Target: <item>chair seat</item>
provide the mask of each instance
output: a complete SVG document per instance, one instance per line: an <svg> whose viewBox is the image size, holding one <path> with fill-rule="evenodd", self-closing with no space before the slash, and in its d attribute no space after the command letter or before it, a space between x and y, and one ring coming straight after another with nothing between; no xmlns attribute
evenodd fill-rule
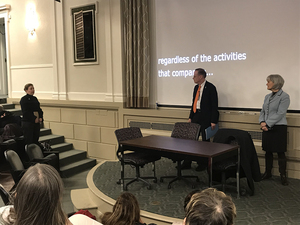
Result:
<svg viewBox="0 0 300 225"><path fill-rule="evenodd" d="M232 158L227 159L223 161L219 162L213 164L213 170L217 170L222 171L230 169L231 167L235 169L237 165L237 161L236 157L232 157Z"/></svg>
<svg viewBox="0 0 300 225"><path fill-rule="evenodd" d="M155 171L155 161L159 160L162 157L144 152L134 152L126 153L128 149L123 149L123 146L119 143L122 141L130 140L143 137L140 128L136 127L128 127L126 128L122 128L115 131L115 134L119 144L119 148L116 153L117 157L121 162L121 179L116 183L123 184L123 190L127 190L128 186L134 182L140 181L147 184L147 189L151 190L151 184L146 179L153 179L154 182L157 182L157 179ZM149 163L152 163L153 176L141 177L140 170L144 165ZM125 164L135 167L136 174L134 179L130 178L125 178L124 174ZM132 179L125 185L125 179Z"/></svg>
<svg viewBox="0 0 300 225"><path fill-rule="evenodd" d="M138 153L134 152L136 153L128 153L123 155L123 159L125 164L131 164L131 163L135 165L142 166L149 163L159 160L161 157L159 156L151 155L143 153Z"/></svg>

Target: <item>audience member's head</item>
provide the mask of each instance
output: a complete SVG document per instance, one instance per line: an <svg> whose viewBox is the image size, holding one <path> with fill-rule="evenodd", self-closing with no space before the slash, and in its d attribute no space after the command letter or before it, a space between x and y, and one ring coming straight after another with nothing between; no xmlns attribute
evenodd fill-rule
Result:
<svg viewBox="0 0 300 225"><path fill-rule="evenodd" d="M4 108L1 104L0 107L0 112L4 111Z"/></svg>
<svg viewBox="0 0 300 225"><path fill-rule="evenodd" d="M138 202L134 195L130 193L126 192L125 192L120 195L116 201L115 206L114 204L112 213L105 213L102 218L101 222L106 225L133 225L138 222L140 221L140 210Z"/></svg>
<svg viewBox="0 0 300 225"><path fill-rule="evenodd" d="M234 220L236 216L236 207L232 201L231 197L227 196L222 192L212 188L210 188L198 193L194 194L191 199L186 208L185 225L232 225Z"/></svg>
<svg viewBox="0 0 300 225"><path fill-rule="evenodd" d="M16 193L14 201L15 221L15 225L62 225L66 225L68 220L67 217L63 211L61 202L63 193L63 183L57 171L52 166L44 164L36 164L28 169L18 184L16 189Z"/></svg>
<svg viewBox="0 0 300 225"><path fill-rule="evenodd" d="M192 196L196 193L200 193L202 191L200 190L195 190L191 191L185 198L184 201L184 209L186 212L186 207L190 201Z"/></svg>

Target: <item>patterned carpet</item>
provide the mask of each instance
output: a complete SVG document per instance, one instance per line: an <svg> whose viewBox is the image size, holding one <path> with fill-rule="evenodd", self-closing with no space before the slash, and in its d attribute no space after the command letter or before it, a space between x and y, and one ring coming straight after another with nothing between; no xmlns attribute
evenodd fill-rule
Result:
<svg viewBox="0 0 300 225"><path fill-rule="evenodd" d="M226 194L231 195L237 208L237 216L236 225L259 224L281 225L290 224L300 224L300 180L293 179L289 179L290 186L282 186L279 177L274 177L269 180L255 183L255 193L253 197L247 194L239 199L236 198L236 194L233 189L226 190ZM128 191L134 194L138 199L141 209L150 212L180 219L184 218L183 202L186 195L194 189L183 181L177 181L173 184L171 189L166 188L170 179L166 179L163 183L152 183L152 190L148 190L142 182L135 182L128 187ZM120 162L112 162L108 161L99 167L94 174L93 180L98 189L111 198L116 199L121 193L121 186L116 183L120 176ZM166 159L162 159L156 163L157 177L168 175L176 174L175 165L171 160ZM199 176L201 182L195 187L198 189L203 189L207 187L208 177L206 172L196 172L194 169L182 171L184 175L190 174ZM129 166L125 166L125 176L134 177L135 169ZM151 165L146 165L141 171L142 175L151 175ZM241 181L241 188L247 189L246 179L244 177ZM193 163L192 167L195 168L197 165Z"/></svg>

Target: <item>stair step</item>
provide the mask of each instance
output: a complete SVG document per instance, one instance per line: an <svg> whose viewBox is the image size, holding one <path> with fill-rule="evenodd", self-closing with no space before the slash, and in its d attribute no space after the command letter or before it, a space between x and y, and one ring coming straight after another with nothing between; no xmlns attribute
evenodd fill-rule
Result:
<svg viewBox="0 0 300 225"><path fill-rule="evenodd" d="M61 143L65 142L64 141L64 136L59 135L55 135L51 134L52 135L48 135L42 136L39 138L39 142L48 141L50 140L50 144L53 145Z"/></svg>
<svg viewBox="0 0 300 225"><path fill-rule="evenodd" d="M96 165L96 159L92 159L86 158L88 159L81 160L77 162L61 167L60 166L60 171L61 177L69 177L73 175L81 172L85 170L90 169Z"/></svg>
<svg viewBox="0 0 300 225"><path fill-rule="evenodd" d="M68 177L81 172L85 170L90 169L98 163L95 159L91 159L87 158L87 152L85 151L73 149L73 143L64 143L65 139L64 136L52 134L51 129L45 128L43 123L41 123L40 128L40 135L39 142L49 141L52 149L59 152L60 163L61 177ZM0 103L3 105L4 109L11 112L16 116L22 116L22 112L20 108L16 109L14 104L10 104L6 103L6 99L0 99Z"/></svg>
<svg viewBox="0 0 300 225"><path fill-rule="evenodd" d="M80 160L86 159L86 151L78 150L68 150L70 151L66 151L59 154L60 162L60 167L62 167Z"/></svg>
<svg viewBox="0 0 300 225"><path fill-rule="evenodd" d="M55 151L59 151L61 153L65 151L71 150L73 149L73 145L72 143L68 143L64 142L65 143L61 143L52 145L52 142L51 144L51 148Z"/></svg>
<svg viewBox="0 0 300 225"><path fill-rule="evenodd" d="M41 128L40 131L40 136L51 135L52 133L51 129L45 128Z"/></svg>

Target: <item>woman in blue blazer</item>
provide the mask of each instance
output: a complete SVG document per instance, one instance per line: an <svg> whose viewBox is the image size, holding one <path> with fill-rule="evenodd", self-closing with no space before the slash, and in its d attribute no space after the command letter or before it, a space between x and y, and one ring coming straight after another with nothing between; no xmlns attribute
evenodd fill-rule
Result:
<svg viewBox="0 0 300 225"><path fill-rule="evenodd" d="M287 162L285 154L287 150L287 126L286 113L290 103L289 95L282 90L282 87L284 83L284 79L279 75L269 75L266 80L267 80L267 89L273 92L267 95L266 94L260 115L259 120L261 127L263 131L262 136L262 147L265 152L265 159L266 171L262 176L262 180L272 178L273 154L275 151L278 155L278 160L279 170L281 178L281 183L284 185L288 185L286 174L286 166Z"/></svg>

